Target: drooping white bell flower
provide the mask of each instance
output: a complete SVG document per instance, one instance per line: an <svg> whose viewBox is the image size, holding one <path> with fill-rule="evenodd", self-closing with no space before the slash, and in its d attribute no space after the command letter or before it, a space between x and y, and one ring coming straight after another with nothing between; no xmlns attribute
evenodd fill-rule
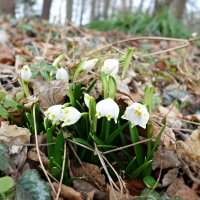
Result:
<svg viewBox="0 0 200 200"><path fill-rule="evenodd" d="M89 106L90 94L89 96L86 92L84 95L84 101L87 107L89 108Z"/></svg>
<svg viewBox="0 0 200 200"><path fill-rule="evenodd" d="M62 127L67 126L69 126L76 123L81 117L81 114L76 108L72 107L65 107L67 108L63 108L61 111L62 118L61 116L60 120L63 121Z"/></svg>
<svg viewBox="0 0 200 200"><path fill-rule="evenodd" d="M119 61L116 59L108 59L106 60L105 60L101 70L103 72L107 75L111 75L114 76L118 73L119 67Z"/></svg>
<svg viewBox="0 0 200 200"><path fill-rule="evenodd" d="M56 79L59 80L66 80L68 83L69 79L69 76L67 71L62 67L60 68L58 68L56 72Z"/></svg>
<svg viewBox="0 0 200 200"><path fill-rule="evenodd" d="M97 118L106 117L107 117L108 121L112 120L111 119L112 117L115 121L116 124L117 122L117 121L119 113L119 106L117 104L113 99L109 98L102 100L97 103L96 108L96 114Z"/></svg>
<svg viewBox="0 0 200 200"><path fill-rule="evenodd" d="M93 59L86 61L84 65L83 66L82 70L89 71L91 71L94 67L98 61L98 58L94 58L96 59Z"/></svg>
<svg viewBox="0 0 200 200"><path fill-rule="evenodd" d="M146 128L146 125L149 119L149 114L146 107L143 105L139 103L133 103L133 104L126 108L124 115L123 114L122 118L127 120L131 122L132 126L132 127L136 125L138 125L142 127L142 128Z"/></svg>
<svg viewBox="0 0 200 200"><path fill-rule="evenodd" d="M61 112L61 108L62 110L63 105L54 105L50 107L49 107L47 111L44 112L45 116L50 120L51 120L52 124L54 124L58 125L60 122L60 118L62 117Z"/></svg>
<svg viewBox="0 0 200 200"><path fill-rule="evenodd" d="M28 65L24 65L22 69L21 70L21 78L26 81L30 80L30 79L32 75L32 73Z"/></svg>

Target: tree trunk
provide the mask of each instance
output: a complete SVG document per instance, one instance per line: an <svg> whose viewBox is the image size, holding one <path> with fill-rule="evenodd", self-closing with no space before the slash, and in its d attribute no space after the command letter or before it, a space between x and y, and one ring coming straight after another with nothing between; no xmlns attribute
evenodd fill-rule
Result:
<svg viewBox="0 0 200 200"><path fill-rule="evenodd" d="M50 15L50 11L52 2L52 0L44 0L43 4L42 17L44 19L49 20Z"/></svg>
<svg viewBox="0 0 200 200"><path fill-rule="evenodd" d="M8 14L12 16L13 18L15 15L15 1L13 0L0 0L0 15Z"/></svg>
<svg viewBox="0 0 200 200"><path fill-rule="evenodd" d="M104 0L104 4L103 15L104 19L107 19L108 17L108 13L110 4L110 0Z"/></svg>
<svg viewBox="0 0 200 200"><path fill-rule="evenodd" d="M184 13L187 0L177 0L174 2L176 2L174 15L175 15L176 18L180 20L182 19Z"/></svg>
<svg viewBox="0 0 200 200"><path fill-rule="evenodd" d="M129 10L132 11L133 7L133 1L135 0L129 0Z"/></svg>
<svg viewBox="0 0 200 200"><path fill-rule="evenodd" d="M95 20L96 16L96 0L92 0L91 5L90 19L90 22L93 22Z"/></svg>
<svg viewBox="0 0 200 200"><path fill-rule="evenodd" d="M85 9L85 5L86 1L84 0L82 0L81 4L81 8L80 19L80 25L82 25L83 17Z"/></svg>
<svg viewBox="0 0 200 200"><path fill-rule="evenodd" d="M67 14L66 12L67 19L70 23L72 21L73 7L73 0L67 0L66 6L67 8L66 7Z"/></svg>

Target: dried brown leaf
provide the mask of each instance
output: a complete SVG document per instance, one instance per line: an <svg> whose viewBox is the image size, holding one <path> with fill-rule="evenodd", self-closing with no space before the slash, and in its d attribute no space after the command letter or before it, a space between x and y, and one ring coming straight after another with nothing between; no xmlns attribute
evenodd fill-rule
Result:
<svg viewBox="0 0 200 200"><path fill-rule="evenodd" d="M72 188L62 184L61 187L61 189L60 196L66 200L83 200L81 193L80 193L76 191ZM59 187L59 183L54 182L52 183L56 191L58 191Z"/></svg>
<svg viewBox="0 0 200 200"><path fill-rule="evenodd" d="M101 171L99 167L93 164L88 163L84 162L83 162L81 166L75 166L72 161L71 166L71 170L74 177L81 177L85 180L88 181L94 185L99 189L103 191L107 190L106 189L105 176L101 174Z"/></svg>
<svg viewBox="0 0 200 200"><path fill-rule="evenodd" d="M88 182L83 180L74 180L73 185L75 189L83 194L84 197L85 195L88 200L92 200L93 198L97 200L108 200L108 193L106 192L101 191L94 186Z"/></svg>
<svg viewBox="0 0 200 200"><path fill-rule="evenodd" d="M39 82L35 81L31 84L33 84L34 95L38 95L40 103L40 107L44 110L45 110L51 106L54 105L63 103L66 96L67 96L67 92L68 84L66 81L58 80L60 81L43 82Z"/></svg>
<svg viewBox="0 0 200 200"><path fill-rule="evenodd" d="M177 168L180 164L179 160L178 159L177 155L174 150L168 149L164 146L160 146L156 152L155 152L153 156L152 169L154 170L161 167L161 161L162 163L162 169Z"/></svg>
<svg viewBox="0 0 200 200"><path fill-rule="evenodd" d="M4 141L9 147L10 151L10 154L14 154L19 152L23 147L24 144L30 142L30 135L31 135L28 129L26 128L17 127L16 125L9 125L9 123L5 121L6 122L1 122L0 135L0 140Z"/></svg>
<svg viewBox="0 0 200 200"><path fill-rule="evenodd" d="M162 186L164 186L164 187L169 185L174 182L174 181L177 177L178 173L178 168L174 168L174 169L169 170L164 176L162 180Z"/></svg>
<svg viewBox="0 0 200 200"><path fill-rule="evenodd" d="M184 200L199 200L200 198L197 194L193 189L188 189L190 188L186 189L181 189L176 192L175 196L179 196L180 197Z"/></svg>
<svg viewBox="0 0 200 200"><path fill-rule="evenodd" d="M178 177L180 178L176 178L174 182L169 186L166 192L168 195L168 196L172 197L176 195L174 194L176 194L178 190L187 189L189 189L189 187L185 185L183 178L184 177Z"/></svg>

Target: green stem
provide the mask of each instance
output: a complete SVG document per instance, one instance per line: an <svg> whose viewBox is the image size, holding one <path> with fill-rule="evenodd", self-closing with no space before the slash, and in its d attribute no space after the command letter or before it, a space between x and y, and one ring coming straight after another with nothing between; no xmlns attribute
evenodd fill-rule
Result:
<svg viewBox="0 0 200 200"><path fill-rule="evenodd" d="M20 79L20 82L23 90L27 98L28 97L30 96L29 90L28 83L29 82L23 81L25 80Z"/></svg>
<svg viewBox="0 0 200 200"><path fill-rule="evenodd" d="M105 139L105 141L109 138L110 132L110 126L111 122L107 120L106 125Z"/></svg>

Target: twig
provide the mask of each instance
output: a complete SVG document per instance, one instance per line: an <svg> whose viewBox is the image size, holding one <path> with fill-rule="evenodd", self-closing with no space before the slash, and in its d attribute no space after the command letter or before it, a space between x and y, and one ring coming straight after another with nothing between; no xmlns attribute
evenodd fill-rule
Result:
<svg viewBox="0 0 200 200"><path fill-rule="evenodd" d="M81 166L83 166L83 164L76 152L70 142L69 145L71 149L78 161Z"/></svg>
<svg viewBox="0 0 200 200"><path fill-rule="evenodd" d="M144 143L149 141L153 139L151 138L147 139L146 139L135 143L120 147L119 147L116 149L109 150L101 153L103 154L103 155L117 151L122 150L126 148L128 148L134 146L138 144Z"/></svg>
<svg viewBox="0 0 200 200"><path fill-rule="evenodd" d="M49 183L54 195L56 196L56 193L55 188L54 188L48 175L42 162L41 155L40 157L40 152L38 144L37 129L36 119L35 110L35 104L34 104L33 108L33 112L34 128L35 137L36 145L36 149L38 156L39 161L42 169Z"/></svg>
<svg viewBox="0 0 200 200"><path fill-rule="evenodd" d="M110 47L117 44L131 41L142 40L162 40L171 41L184 42L188 44L189 44L189 41L184 39L169 38L165 37L134 37L136 38L131 38L117 41L104 46L98 49L91 51L87 54L88 56L102 50ZM191 41L193 41L192 39Z"/></svg>
<svg viewBox="0 0 200 200"><path fill-rule="evenodd" d="M62 183L64 175L65 168L66 158L66 144L64 144L64 154L63 158L62 171L60 180L59 185L58 192L57 193L56 200L60 199L59 198L59 194L60 195Z"/></svg>
<svg viewBox="0 0 200 200"><path fill-rule="evenodd" d="M189 120L187 120L176 117L167 116L166 118L169 118L178 120L188 123L200 126L200 123L191 121ZM159 116L164 117L164 115L160 113L156 113L155 115L154 113L154 116L158 115Z"/></svg>

